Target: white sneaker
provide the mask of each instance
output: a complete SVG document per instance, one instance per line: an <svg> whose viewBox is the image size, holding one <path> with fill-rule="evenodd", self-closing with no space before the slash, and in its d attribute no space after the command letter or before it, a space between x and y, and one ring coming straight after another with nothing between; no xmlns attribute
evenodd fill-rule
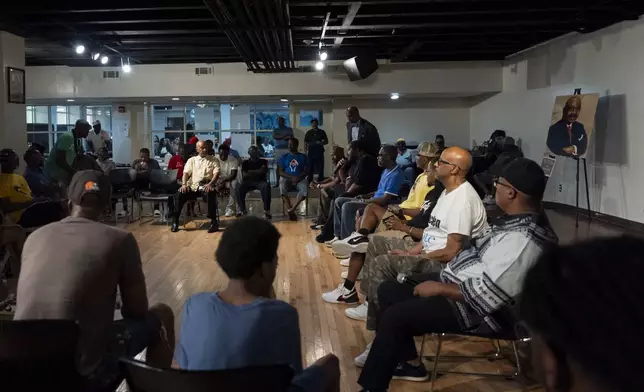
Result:
<svg viewBox="0 0 644 392"><path fill-rule="evenodd" d="M339 254L349 254L353 252L362 253L366 253L368 247L369 241L368 236L366 236L357 232L354 232L349 236L345 239L336 241L332 245L333 251Z"/></svg>
<svg viewBox="0 0 644 392"><path fill-rule="evenodd" d="M225 217L231 217L235 215L233 211L231 210L233 209L227 208L226 207L225 213Z"/></svg>
<svg viewBox="0 0 644 392"><path fill-rule="evenodd" d="M351 258L349 257L352 255L348 254L345 254L335 253L334 251L333 256L339 259Z"/></svg>
<svg viewBox="0 0 644 392"><path fill-rule="evenodd" d="M369 302L365 301L357 307L345 309L345 315L350 318L356 320L362 321L366 321L367 319L368 303Z"/></svg>
<svg viewBox="0 0 644 392"><path fill-rule="evenodd" d="M340 283L337 288L329 292L322 294L322 299L325 301L330 303L341 304L355 305L359 302L358 295L355 287L351 290L349 290L344 287L344 283Z"/></svg>
<svg viewBox="0 0 644 392"><path fill-rule="evenodd" d="M343 279L347 279L348 273L348 271L345 271L341 273L341 278ZM359 277L355 280L357 281L362 280Z"/></svg>
<svg viewBox="0 0 644 392"><path fill-rule="evenodd" d="M157 209L153 211L155 212L153 213L154 217L161 217L161 213L160 210Z"/></svg>
<svg viewBox="0 0 644 392"><path fill-rule="evenodd" d="M340 260L340 265L345 267L349 267L350 263L350 258L345 258Z"/></svg>
<svg viewBox="0 0 644 392"><path fill-rule="evenodd" d="M339 239L336 237L334 237L334 238L330 240L325 242L325 245L328 247L332 247L332 244Z"/></svg>
<svg viewBox="0 0 644 392"><path fill-rule="evenodd" d="M354 359L354 364L359 367L364 367L364 363L365 364L369 354L372 344L373 343L369 343L366 347L365 351L358 356Z"/></svg>
<svg viewBox="0 0 644 392"><path fill-rule="evenodd" d="M124 211L119 211L117 214L117 218L121 218L127 216L128 214L128 212Z"/></svg>

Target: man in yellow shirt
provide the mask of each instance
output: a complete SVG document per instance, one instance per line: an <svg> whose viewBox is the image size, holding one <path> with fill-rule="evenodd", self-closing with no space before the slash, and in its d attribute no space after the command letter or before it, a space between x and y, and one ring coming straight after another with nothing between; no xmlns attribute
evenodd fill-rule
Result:
<svg viewBox="0 0 644 392"><path fill-rule="evenodd" d="M217 199L216 186L220 171L220 161L215 157L208 154L208 145L203 141L199 141L196 146L197 156L192 157L185 163L182 181L182 187L180 188L177 196L178 200L177 208L174 213L173 222L171 228L171 232L177 232L179 228L178 220L183 207L186 202L190 200L195 200L199 197L206 196L208 207L208 218L212 219L207 233L213 233L219 230L219 223Z"/></svg>

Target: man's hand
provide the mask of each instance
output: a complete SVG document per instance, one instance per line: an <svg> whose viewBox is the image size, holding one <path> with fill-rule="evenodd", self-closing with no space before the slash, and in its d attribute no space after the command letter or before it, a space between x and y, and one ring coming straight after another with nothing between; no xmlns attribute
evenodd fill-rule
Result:
<svg viewBox="0 0 644 392"><path fill-rule="evenodd" d="M401 209L399 205L389 205L387 209L393 214L397 216L399 216Z"/></svg>
<svg viewBox="0 0 644 392"><path fill-rule="evenodd" d="M183 193L184 194L188 192L189 188L187 185L182 185L180 189L179 188L180 193Z"/></svg>
<svg viewBox="0 0 644 392"><path fill-rule="evenodd" d="M337 166L342 166L346 163L346 159L345 158L341 158L338 162Z"/></svg>
<svg viewBox="0 0 644 392"><path fill-rule="evenodd" d="M414 295L422 297L428 297L437 296L441 295L442 289L442 283L434 281L426 281L414 287Z"/></svg>
<svg viewBox="0 0 644 392"><path fill-rule="evenodd" d="M573 154L575 150L574 146L567 146L569 147L564 147L563 150L565 152L568 154Z"/></svg>
<svg viewBox="0 0 644 392"><path fill-rule="evenodd" d="M311 181L309 184L309 188L312 189L314 189L319 188L319 184L315 181Z"/></svg>
<svg viewBox="0 0 644 392"><path fill-rule="evenodd" d="M204 191L205 193L209 193L213 191L214 190L214 186L210 183L209 183L204 186Z"/></svg>
<svg viewBox="0 0 644 392"><path fill-rule="evenodd" d="M401 220L394 216L391 216L384 222L388 230L394 230L403 231L404 227L406 226Z"/></svg>
<svg viewBox="0 0 644 392"><path fill-rule="evenodd" d="M411 254L408 251L399 249L394 249L390 251L390 255L407 256Z"/></svg>

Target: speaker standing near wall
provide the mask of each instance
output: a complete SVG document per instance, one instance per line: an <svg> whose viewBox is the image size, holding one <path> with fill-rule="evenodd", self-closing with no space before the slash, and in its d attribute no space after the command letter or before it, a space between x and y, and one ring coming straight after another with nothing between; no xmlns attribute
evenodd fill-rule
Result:
<svg viewBox="0 0 644 392"><path fill-rule="evenodd" d="M347 128L347 144L349 144L355 140L363 140L365 143L366 150L369 155L377 156L381 146L381 143L378 131L375 126L368 121L360 117L358 107L352 106L347 109L346 113L348 121L346 126Z"/></svg>

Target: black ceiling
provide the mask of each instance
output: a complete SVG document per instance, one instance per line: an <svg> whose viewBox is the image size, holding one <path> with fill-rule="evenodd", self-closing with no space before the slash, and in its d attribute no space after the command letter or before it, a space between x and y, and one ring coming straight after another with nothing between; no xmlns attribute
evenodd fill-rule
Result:
<svg viewBox="0 0 644 392"><path fill-rule="evenodd" d="M378 58L401 62L484 60L499 60L511 54L539 43L573 31L585 33L625 20L635 19L644 12L644 0L383 0L361 1L271 0L115 0L105 2L79 1L52 1L42 6L34 5L0 6L0 28L27 37L27 65L55 65L86 66L97 65L86 52L82 57L75 53L74 45L79 42L101 48L112 55L111 66L119 63L118 56L130 57L133 64L202 62L206 63L245 62L251 70L258 72L276 72L293 71L296 60L315 60L320 41L332 60L343 60L357 54L375 54Z"/></svg>

